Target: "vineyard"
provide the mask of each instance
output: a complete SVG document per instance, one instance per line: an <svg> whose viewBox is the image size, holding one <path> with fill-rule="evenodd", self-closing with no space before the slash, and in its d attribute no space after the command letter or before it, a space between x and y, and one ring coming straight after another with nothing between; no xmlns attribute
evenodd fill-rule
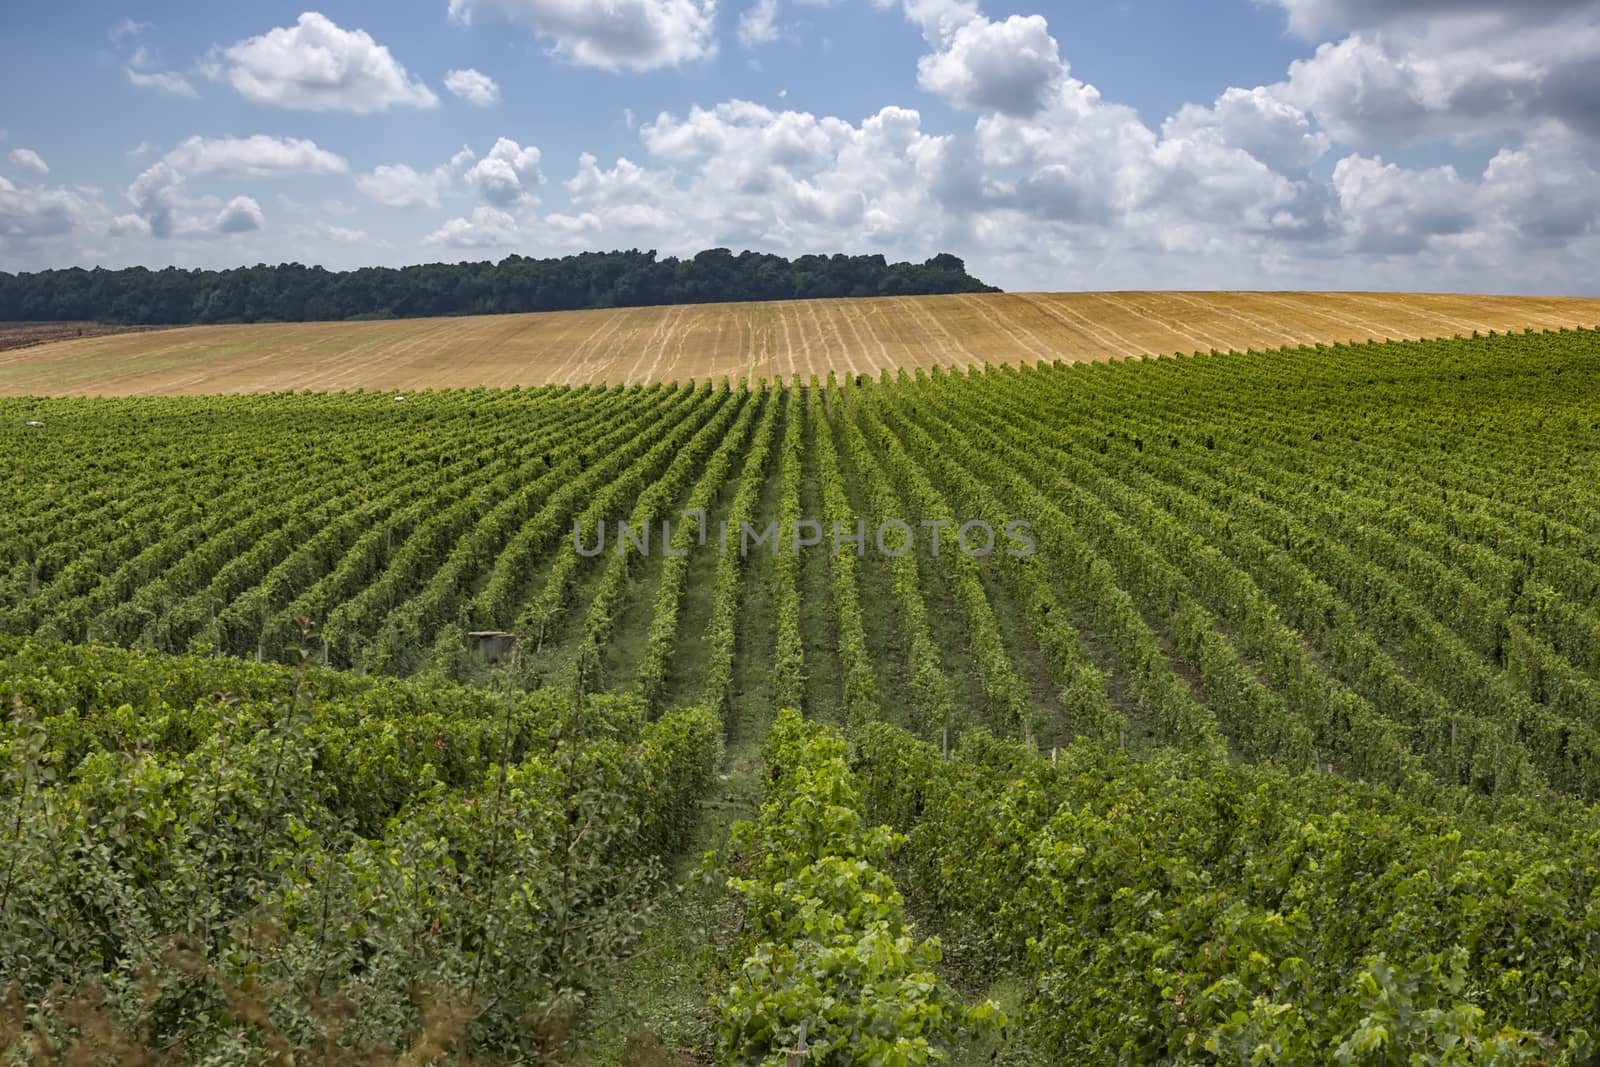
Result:
<svg viewBox="0 0 1600 1067"><path fill-rule="evenodd" d="M1126 1063L1587 1064L1600 1054L1600 401L1600 331L1564 329L1157 358L907 370L892 363L671 383L185 397L0 400L0 835L0 1050L37 1062L147 1050L197 1062L312 1060L806 1064ZM494 663L473 634L513 633L516 652ZM618 1020L630 998L657 1014Z"/></svg>

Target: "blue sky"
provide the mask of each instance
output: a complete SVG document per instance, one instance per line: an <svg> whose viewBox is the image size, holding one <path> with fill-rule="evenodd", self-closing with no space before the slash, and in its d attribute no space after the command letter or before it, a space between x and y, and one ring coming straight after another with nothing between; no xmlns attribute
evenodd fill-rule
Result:
<svg viewBox="0 0 1600 1067"><path fill-rule="evenodd" d="M295 260L339 268L639 246L681 255L714 245L784 252L873 252L913 259L953 250L981 277L1009 288L1371 288L1596 293L1600 220L1600 0L1130 0L1060 3L959 0L438 0L400 4L48 3L12 0L0 18L0 270L76 265L216 266Z"/></svg>

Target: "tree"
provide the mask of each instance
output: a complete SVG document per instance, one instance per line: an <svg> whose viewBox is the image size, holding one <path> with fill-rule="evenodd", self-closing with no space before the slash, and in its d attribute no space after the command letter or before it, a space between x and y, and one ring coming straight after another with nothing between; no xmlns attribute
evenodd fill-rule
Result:
<svg viewBox="0 0 1600 1067"><path fill-rule="evenodd" d="M524 312L711 302L996 291L967 274L962 259L943 253L921 264L887 262L883 256L805 255L792 260L768 254L713 247L683 261L636 249L539 260L512 254L497 264L484 261L333 272L296 263L242 267L221 271L132 268L113 270L73 268L11 275L0 271L0 321L92 320L131 325L328 320Z"/></svg>

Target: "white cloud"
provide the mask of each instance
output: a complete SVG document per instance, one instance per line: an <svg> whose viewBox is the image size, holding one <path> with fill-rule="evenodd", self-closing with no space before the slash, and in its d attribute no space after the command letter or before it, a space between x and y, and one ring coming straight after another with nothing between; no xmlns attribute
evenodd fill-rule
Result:
<svg viewBox="0 0 1600 1067"><path fill-rule="evenodd" d="M37 241L69 234L88 226L97 214L96 206L81 193L67 189L17 186L0 176L0 239L25 247Z"/></svg>
<svg viewBox="0 0 1600 1067"><path fill-rule="evenodd" d="M778 9L777 0L756 0L756 2L742 13L739 20L737 31L739 41L744 47L749 48L772 42L778 38L776 19Z"/></svg>
<svg viewBox="0 0 1600 1067"><path fill-rule="evenodd" d="M115 217L111 222L108 231L108 235L115 238L134 236L139 237L148 237L152 235L150 224L142 216L135 214L124 214Z"/></svg>
<svg viewBox="0 0 1600 1067"><path fill-rule="evenodd" d="M150 28L150 24L138 21L125 17L113 25L108 34L115 43L130 40L136 41L144 32Z"/></svg>
<svg viewBox="0 0 1600 1067"><path fill-rule="evenodd" d="M1281 173L1302 173L1330 150L1330 138L1318 129L1304 111L1265 88L1249 89L1229 88L1208 108L1189 103L1163 124L1163 136L1170 139L1183 139L1240 149Z"/></svg>
<svg viewBox="0 0 1600 1067"><path fill-rule="evenodd" d="M641 140L656 166L621 158L608 168L591 155L581 157L577 173L565 183L570 209L544 220L554 236L572 244L645 241L681 253L719 244L808 251L921 249L938 243L948 219L937 198L949 160L950 139L925 134L917 111L888 107L858 125L801 112L775 111L747 101L731 101L710 109L695 109L683 118L664 113L640 129Z"/></svg>
<svg viewBox="0 0 1600 1067"><path fill-rule="evenodd" d="M714 27L717 0L477 0L450 0L449 15L465 23L482 13L525 23L553 44L555 53L570 62L610 70L651 70L709 58L717 52Z"/></svg>
<svg viewBox="0 0 1600 1067"><path fill-rule="evenodd" d="M1482 3L1444 7L1427 19L1401 17L1408 11L1415 16L1425 5L1417 2L1396 4L1399 10L1384 18L1373 17L1366 4L1328 2L1302 5L1292 16L1320 26L1333 10L1354 31L1339 40L1321 43L1311 57L1294 62L1278 94L1313 114L1334 139L1354 145L1473 140L1514 135L1550 118L1600 140L1600 13L1594 5L1563 2L1493 5ZM1527 17L1542 8L1546 18Z"/></svg>
<svg viewBox="0 0 1600 1067"><path fill-rule="evenodd" d="M144 72L128 66L123 69L128 81L135 87L152 90L174 96L190 98L198 97L198 93L186 77L177 72L165 71Z"/></svg>
<svg viewBox="0 0 1600 1067"><path fill-rule="evenodd" d="M1067 73L1054 40L1043 16L1013 16L1001 23L978 17L967 22L949 36L940 50L919 60L918 85L945 98L961 109L984 112L995 111L1011 115L1035 115L1044 105L1049 88Z"/></svg>
<svg viewBox="0 0 1600 1067"><path fill-rule="evenodd" d="M1461 235L1473 225L1472 189L1451 166L1415 170L1384 163L1383 159L1352 156L1338 161L1332 180L1346 227L1358 251L1393 253L1417 253L1431 238Z"/></svg>
<svg viewBox="0 0 1600 1067"><path fill-rule="evenodd" d="M1314 44L1278 84L1226 90L1153 122L1075 77L1043 17L986 17L974 0L873 0L919 29L928 46L916 72L920 88L973 115L933 127L914 109L890 106L846 118L736 100L600 122L615 137L625 125L639 141L621 156L588 154L547 194L539 150L504 137L481 158L466 148L429 169L388 164L354 179L365 199L426 213L428 237L397 245L392 258L414 261L448 247L490 255L637 246L686 255L717 244L795 254L844 251L917 259L945 249L965 257L979 276L1010 288L1417 288L1594 292L1592 264L1600 258L1600 107L1596 0L1275 0ZM315 196L275 201L271 220L215 179L346 171L346 161L310 143L269 138L186 142L148 168L127 190L134 212L110 211L93 189L0 187L0 267L60 262L103 247L131 261L230 263L248 256L361 265L388 248ZM520 19L566 60L616 70L644 70L701 60L713 50L710 0L455 0L454 15ZM725 0L726 30L763 39L797 9L776 0ZM477 202L445 213L457 175ZM160 66L130 43L131 68L145 74ZM1468 155L1446 146L1470 138L1480 147ZM232 63L217 51L220 78Z"/></svg>
<svg viewBox="0 0 1600 1067"><path fill-rule="evenodd" d="M10 154L11 162L20 170L40 176L49 174L49 167L43 159L36 151L26 148L16 148Z"/></svg>
<svg viewBox="0 0 1600 1067"><path fill-rule="evenodd" d="M1505 26L1529 23L1544 23L1592 6L1592 0L1275 0L1289 15L1291 29L1305 37L1331 32L1344 32L1365 28L1384 28L1447 18L1469 18L1488 25Z"/></svg>
<svg viewBox="0 0 1600 1067"><path fill-rule="evenodd" d="M517 142L501 136L486 156L476 162L465 174L465 180L489 203L502 207L509 207L531 197L526 185L543 183L544 177L540 169L541 153L536 146L521 147Z"/></svg>
<svg viewBox="0 0 1600 1067"><path fill-rule="evenodd" d="M840 150L854 132L845 120L792 111L775 111L754 102L734 100L709 109L693 108L684 120L665 113L643 127L639 137L652 155L675 162L714 160L719 166L739 162L741 166L809 169L822 166Z"/></svg>
<svg viewBox="0 0 1600 1067"><path fill-rule="evenodd" d="M234 197L219 213L212 227L220 234L234 234L262 229L264 219L260 206L254 199L247 196Z"/></svg>
<svg viewBox="0 0 1600 1067"><path fill-rule="evenodd" d="M1600 153L1553 122L1533 131L1520 147L1501 149L1488 164L1476 199L1480 214L1516 242L1542 248L1566 244L1579 237L1595 233L1600 222Z"/></svg>
<svg viewBox="0 0 1600 1067"><path fill-rule="evenodd" d="M479 206L472 211L470 218L452 218L423 239L426 245L443 245L465 249L506 249L520 238L518 221L508 212L488 206Z"/></svg>
<svg viewBox="0 0 1600 1067"><path fill-rule="evenodd" d="M123 48L133 48L123 68L128 82L137 88L147 89L173 96L193 98L198 95L190 81L181 72L152 69L159 65L153 50L143 43L144 34L151 28L150 24L124 19L112 27L110 36L113 42Z"/></svg>
<svg viewBox="0 0 1600 1067"><path fill-rule="evenodd" d="M363 230L332 225L324 222L319 225L318 231L329 239L344 244L354 244L363 243L368 240L368 235Z"/></svg>
<svg viewBox="0 0 1600 1067"><path fill-rule="evenodd" d="M182 189L183 177L167 162L161 161L141 173L129 187L127 197L134 206L137 214L145 223L151 235L158 238L170 237L177 229L177 213L183 202Z"/></svg>
<svg viewBox="0 0 1600 1067"><path fill-rule="evenodd" d="M976 0L873 0L874 7L887 10L899 6L908 19L920 28L926 41L937 49L946 44L961 27L979 17L979 6Z"/></svg>
<svg viewBox="0 0 1600 1067"><path fill-rule="evenodd" d="M860 123L739 101L658 116L638 131L646 156L605 165L586 154L565 186L568 205L542 219L542 239L563 248L647 245L682 254L715 244L786 252L873 251L915 259L946 248L965 256L979 274L1012 287L1268 286L1414 287L1417 269L1429 270L1430 285L1467 287L1477 271L1493 274L1488 289L1568 287L1555 264L1581 262L1584 235L1598 233L1595 161L1559 123L1527 150L1505 150L1477 178L1452 168L1409 169L1371 156L1349 155L1327 181L1310 170L1331 148L1331 139L1304 110L1272 88L1228 89L1209 106L1190 105L1153 130L1132 110L1068 75L1063 62L1033 106L982 113L969 133L930 134L915 111L889 107ZM1541 240L1550 251L1530 260L1515 251ZM959 54L960 27L943 42L946 54ZM967 22L980 31L1002 24Z"/></svg>
<svg viewBox="0 0 1600 1067"><path fill-rule="evenodd" d="M442 166L424 174L404 164L378 166L369 174L356 177L357 188L368 197L385 206L395 208L439 207L442 195L450 186L450 171Z"/></svg>
<svg viewBox="0 0 1600 1067"><path fill-rule="evenodd" d="M185 184L189 178L215 176L258 178L347 172L349 164L341 157L320 148L313 141L257 135L246 138L220 138L190 137L140 174L127 190L127 196L154 238L259 229L263 221L259 206L249 197L236 197L209 221L198 213L207 201L189 196Z"/></svg>
<svg viewBox="0 0 1600 1067"><path fill-rule="evenodd" d="M193 176L216 174L245 177L259 177L295 174L324 174L343 173L348 170L347 160L323 149L311 140L254 135L246 138L222 138L190 137L166 155L165 161L184 175Z"/></svg>
<svg viewBox="0 0 1600 1067"><path fill-rule="evenodd" d="M448 71L444 79L444 84L451 93L469 104L479 107L487 107L496 103L500 97L499 86L492 78L474 69Z"/></svg>
<svg viewBox="0 0 1600 1067"><path fill-rule="evenodd" d="M382 112L394 107L434 108L440 103L436 95L363 30L344 30L319 12L305 12L292 27L278 27L222 50L226 77L236 90L255 103L295 110L340 111L358 113Z"/></svg>

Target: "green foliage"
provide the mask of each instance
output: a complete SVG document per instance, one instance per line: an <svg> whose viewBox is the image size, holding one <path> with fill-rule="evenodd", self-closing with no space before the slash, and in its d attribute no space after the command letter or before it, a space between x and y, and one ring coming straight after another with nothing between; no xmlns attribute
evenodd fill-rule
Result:
<svg viewBox="0 0 1600 1067"><path fill-rule="evenodd" d="M971 1022L932 976L1026 991L1029 1040L1063 1062L1574 1063L1596 1052L1596 800L1600 798L1600 469L1596 331L1502 337L816 381L323 396L0 401L0 699L22 698L0 737L0 974L17 985L1 1014L64 1058L81 1039L173 1041L222 1061L285 1046L344 1058L409 1043L524 1059L553 1052L660 892L653 860L679 847L714 776L723 736L765 716L759 692L841 708L856 745L853 775L833 734L784 718L768 807L741 838L733 894L746 921L716 1012L732 1057L760 1062L806 1041L813 1061L907 1031L928 1041L883 1056L935 1057ZM802 565L782 528L770 597L751 587L738 531L799 518L866 528L865 552ZM683 507L708 511L706 546L691 521L675 522L673 547L716 559L589 558L569 541L573 523L678 519ZM936 558L923 521L1030 522L1034 555L963 556L948 525ZM562 686L513 695L449 683L496 677L465 636L477 628L519 631L510 687ZM886 557L873 534L890 518L913 527L917 549ZM704 709L666 711L673 693L695 693Z"/></svg>
<svg viewBox="0 0 1600 1067"><path fill-rule="evenodd" d="M1594 820L1561 838L1479 823L1334 779L1220 765L1191 757L1138 762L1083 742L1054 762L981 734L969 737L954 761L893 727L874 725L858 736L854 759L868 812L908 835L902 878L964 965L994 974L1019 973L1032 979L1029 1021L1065 1062L1113 1055L1119 1062L1420 1064L1581 1063L1598 1050L1593 1007L1600 995L1600 976L1587 961L1597 927L1595 869L1571 861L1600 843Z"/></svg>
<svg viewBox="0 0 1600 1067"><path fill-rule="evenodd" d="M8 1039L35 1058L62 1053L83 1036L85 1003L106 1005L95 1026L186 1061L237 1062L278 1048L341 1058L397 1052L447 1030L457 1051L474 1056L543 1056L564 1046L588 994L632 947L661 889L655 857L682 847L721 755L721 723L707 710L673 711L648 724L639 701L600 696L581 705L552 692L521 695L355 679L333 673L7 641L0 671L12 710L0 736L5 859L0 888L0 970L24 1014ZM138 700L107 708L96 694Z"/></svg>
<svg viewBox="0 0 1600 1067"><path fill-rule="evenodd" d="M937 941L918 941L905 915L904 900L883 868L898 839L884 827L867 826L845 762L841 739L787 711L780 714L767 748L773 787L757 821L736 826L731 848L742 860L743 873L728 882L741 899L746 917L739 950L744 954L728 987L714 999L722 1059L737 1064L786 1064L791 1051L806 1051L807 1063L906 1065L943 1061L950 1044L971 1030L1003 1023L994 1004L962 1009L933 970L940 959Z"/></svg>

